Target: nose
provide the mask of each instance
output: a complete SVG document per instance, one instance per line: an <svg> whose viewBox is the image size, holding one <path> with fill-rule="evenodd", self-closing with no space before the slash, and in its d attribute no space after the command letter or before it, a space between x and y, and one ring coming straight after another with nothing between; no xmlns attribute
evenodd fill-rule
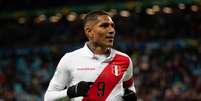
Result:
<svg viewBox="0 0 201 101"><path fill-rule="evenodd" d="M110 27L109 34L115 34L115 29L112 27Z"/></svg>
<svg viewBox="0 0 201 101"><path fill-rule="evenodd" d="M114 32L109 32L109 34L113 34L112 35L116 33Z"/></svg>

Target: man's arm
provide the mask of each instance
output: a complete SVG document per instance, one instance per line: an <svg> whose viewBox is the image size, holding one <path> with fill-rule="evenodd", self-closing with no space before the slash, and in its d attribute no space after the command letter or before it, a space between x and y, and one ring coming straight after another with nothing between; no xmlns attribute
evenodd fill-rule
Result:
<svg viewBox="0 0 201 101"><path fill-rule="evenodd" d="M124 91L124 96L122 97L123 99L123 101L137 101L137 97L136 93L131 90L127 88L125 88Z"/></svg>
<svg viewBox="0 0 201 101"><path fill-rule="evenodd" d="M69 87L69 85L72 79L72 76L69 69L68 68L67 63L71 63L66 59L66 56L64 56L60 61L58 65L54 75L51 81L50 82L47 90L44 97L44 101L54 101L56 100L68 96L66 97L72 98L82 96L86 96L88 91L90 87L90 86L94 83L90 82L81 81L76 84Z"/></svg>
<svg viewBox="0 0 201 101"><path fill-rule="evenodd" d="M67 68L68 60L65 58L67 58L65 54L61 59L57 67L53 77L50 82L47 90L44 97L44 101L54 101L56 100L67 96L67 89L65 89L66 85L68 88L69 82L70 84L71 77L70 73Z"/></svg>
<svg viewBox="0 0 201 101"><path fill-rule="evenodd" d="M125 74L123 83L124 93L123 97L122 98L126 101L137 101L136 91L134 86L133 71L133 65L131 60L130 59L130 63L128 68Z"/></svg>
<svg viewBox="0 0 201 101"><path fill-rule="evenodd" d="M54 101L58 99L63 98L67 96L66 91L67 93L67 89L63 89L65 90L47 90L44 97L44 101Z"/></svg>

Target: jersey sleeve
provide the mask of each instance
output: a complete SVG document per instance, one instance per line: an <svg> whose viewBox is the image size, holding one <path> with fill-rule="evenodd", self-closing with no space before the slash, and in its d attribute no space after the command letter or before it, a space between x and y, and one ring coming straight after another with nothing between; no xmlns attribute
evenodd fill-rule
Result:
<svg viewBox="0 0 201 101"><path fill-rule="evenodd" d="M126 88L127 88L133 91L134 92L136 92L134 85L133 71L133 64L130 58L129 59L130 63L129 61L129 66L126 72L125 73L123 80L123 87Z"/></svg>
<svg viewBox="0 0 201 101"><path fill-rule="evenodd" d="M67 58L69 57L65 56L67 55L63 56L58 64L54 74L53 77L50 82L47 90L44 97L44 101L54 101L56 100L67 96L67 89L64 88L68 88L71 78L70 71L69 73L68 67L68 63L70 63Z"/></svg>

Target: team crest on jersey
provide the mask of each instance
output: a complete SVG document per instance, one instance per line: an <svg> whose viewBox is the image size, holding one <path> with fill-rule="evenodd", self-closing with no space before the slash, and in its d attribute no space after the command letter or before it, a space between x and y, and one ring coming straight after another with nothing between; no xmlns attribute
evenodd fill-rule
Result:
<svg viewBox="0 0 201 101"><path fill-rule="evenodd" d="M121 73L121 69L119 65L113 65L112 70L112 72L115 76L119 76Z"/></svg>

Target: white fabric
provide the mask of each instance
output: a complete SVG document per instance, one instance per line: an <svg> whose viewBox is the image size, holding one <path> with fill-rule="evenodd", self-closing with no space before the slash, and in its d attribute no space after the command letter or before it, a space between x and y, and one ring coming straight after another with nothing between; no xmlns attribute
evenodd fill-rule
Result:
<svg viewBox="0 0 201 101"><path fill-rule="evenodd" d="M110 54L107 58L105 55L94 55L91 51L85 43L84 47L69 53L67 53L63 56L58 65L54 75L51 81L50 80L49 86L46 92L44 97L44 101L54 101L60 98L68 96L66 92L69 87L76 84L81 81L94 82L99 75L108 64L113 58L115 54L119 54L127 57L130 59L126 54L120 52L113 49L110 49ZM121 97L123 94L123 81L129 80L132 76L133 69L131 60L129 66L122 78L114 88L110 94L107 98L106 101L122 101ZM70 100L72 101L81 101L83 97L77 97L72 99ZM131 90L135 91L134 85L132 88L131 86ZM66 87L67 89L63 89Z"/></svg>

